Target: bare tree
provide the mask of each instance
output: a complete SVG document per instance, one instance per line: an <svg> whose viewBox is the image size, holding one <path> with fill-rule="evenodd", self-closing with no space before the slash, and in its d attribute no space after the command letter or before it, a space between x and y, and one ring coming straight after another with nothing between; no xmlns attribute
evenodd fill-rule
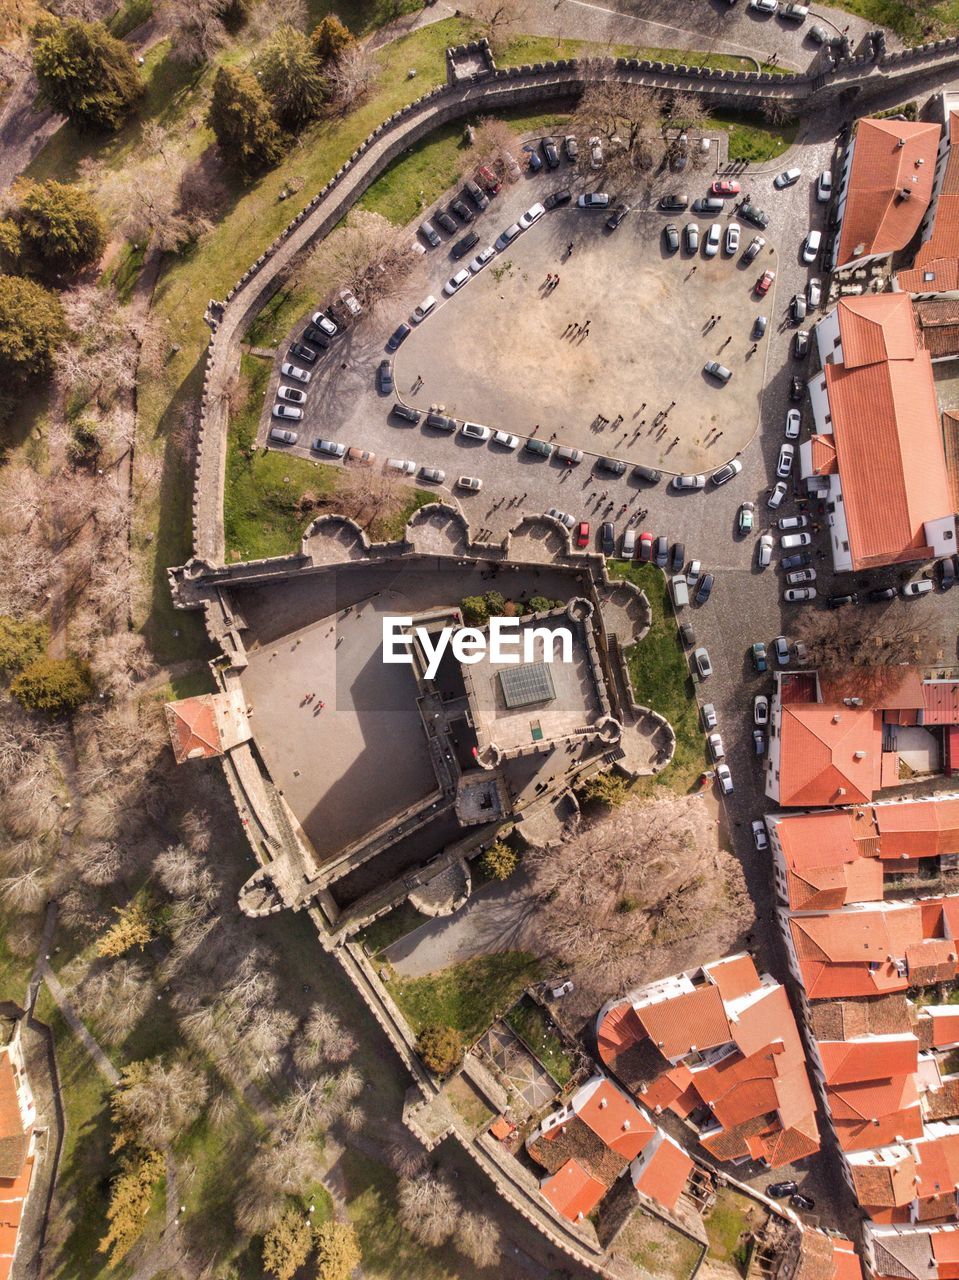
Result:
<svg viewBox="0 0 959 1280"><path fill-rule="evenodd" d="M411 252L407 234L379 214L358 209L350 215L345 226L336 230L318 246L301 272L304 283L334 279L351 290L362 305L371 309L397 295L414 274L423 270L421 259Z"/></svg>
<svg viewBox="0 0 959 1280"><path fill-rule="evenodd" d="M516 0L475 0L470 11L479 35L486 38L495 54L502 52L513 35L522 29L526 14L525 6Z"/></svg>
<svg viewBox="0 0 959 1280"><path fill-rule="evenodd" d="M120 1085L113 1094L112 1109L115 1123L138 1143L153 1149L165 1147L185 1132L201 1113L208 1094L208 1083L204 1072L182 1057L167 1063L158 1058L148 1061L131 1063L125 1070Z"/></svg>
<svg viewBox="0 0 959 1280"><path fill-rule="evenodd" d="M933 612L915 610L908 603L894 601L882 610L878 623L875 611L857 610L808 611L798 620L795 637L809 649L809 665L817 668L824 683L828 683L831 697L860 696L868 702L879 703L884 692L900 684L909 667L929 665L943 660L944 637L941 625Z"/></svg>
<svg viewBox="0 0 959 1280"><path fill-rule="evenodd" d="M297 1036L293 1046L294 1061L301 1071L313 1071L322 1063L332 1063L345 1062L353 1056L357 1048L357 1041L334 1012L317 1001L312 1007L303 1026Z"/></svg>
<svg viewBox="0 0 959 1280"><path fill-rule="evenodd" d="M454 1235L454 1243L459 1250L479 1267L490 1267L497 1263L501 1255L501 1234L495 1223L488 1215L472 1210L462 1210L458 1218Z"/></svg>
<svg viewBox="0 0 959 1280"><path fill-rule="evenodd" d="M99 690L111 699L118 699L130 695L138 682L146 678L154 669L145 640L139 633L129 630L120 630L97 638L89 655L92 670Z"/></svg>
<svg viewBox="0 0 959 1280"><path fill-rule="evenodd" d="M227 43L228 39L222 16L224 9L223 0L165 0L161 12L163 24L169 32L173 54L178 60L193 66L199 66L209 61Z"/></svg>
<svg viewBox="0 0 959 1280"><path fill-rule="evenodd" d="M369 529L373 526L383 526L400 512L409 500L410 489L392 475L375 471L371 468L357 465L345 469L335 498L337 510L353 519L365 529Z"/></svg>
<svg viewBox="0 0 959 1280"><path fill-rule="evenodd" d="M371 90L377 78L379 67L371 52L365 45L355 42L347 47L326 68L333 106L344 113L351 109L356 102Z"/></svg>
<svg viewBox="0 0 959 1280"><path fill-rule="evenodd" d="M437 1247L447 1242L453 1235L462 1212L462 1207L448 1179L433 1170L401 1180L398 1191L400 1222L417 1242L428 1247Z"/></svg>
<svg viewBox="0 0 959 1280"><path fill-rule="evenodd" d="M253 7L249 21L249 30L258 42L267 40L278 28L286 26L305 31L309 23L309 13L305 0L271 0L270 4L259 4Z"/></svg>
<svg viewBox="0 0 959 1280"><path fill-rule="evenodd" d="M118 391L131 389L134 381L137 355L137 344L121 313L115 294L94 285L80 285L61 296L69 329L68 337L58 348L55 358L55 370L63 389L86 400L95 399L102 408L108 406Z"/></svg>
<svg viewBox="0 0 959 1280"><path fill-rule="evenodd" d="M598 136L602 141L604 181L627 189L638 182L640 175L652 170L659 147L659 130L664 100L656 90L626 83L589 82L580 99L574 118L574 129L587 137ZM580 150L580 164L590 173L591 155L588 145Z"/></svg>
<svg viewBox="0 0 959 1280"><path fill-rule="evenodd" d="M5 905L18 911L35 912L45 905L49 896L49 875L45 868L36 867L12 873L0 879L0 900Z"/></svg>
<svg viewBox="0 0 959 1280"><path fill-rule="evenodd" d="M473 134L473 145L471 155L476 164L487 166L500 177L506 177L509 171L504 161L504 157L509 157L519 166L521 155L519 138L506 121L500 117L484 117L479 120Z"/></svg>
<svg viewBox="0 0 959 1280"><path fill-rule="evenodd" d="M131 959L121 958L107 965L99 965L90 971L73 994L73 999L83 1017L95 1023L98 1034L112 1044L121 1044L156 1001L156 991L143 962Z"/></svg>
<svg viewBox="0 0 959 1280"><path fill-rule="evenodd" d="M397 1140L390 1144L386 1151L386 1158L390 1167L397 1176L402 1179L414 1179L423 1173L427 1164L427 1156L422 1147L406 1140Z"/></svg>

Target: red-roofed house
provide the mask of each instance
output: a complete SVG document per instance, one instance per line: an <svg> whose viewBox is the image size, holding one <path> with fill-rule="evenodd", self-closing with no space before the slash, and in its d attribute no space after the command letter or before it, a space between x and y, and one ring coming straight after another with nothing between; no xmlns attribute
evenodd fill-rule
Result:
<svg viewBox="0 0 959 1280"><path fill-rule="evenodd" d="M195 759L206 759L220 756L238 744L249 740L252 735L241 690L236 689L229 692L202 695L166 703L164 708L174 754L178 764Z"/></svg>
<svg viewBox="0 0 959 1280"><path fill-rule="evenodd" d="M806 1227L795 1232L780 1255L775 1273L775 1280L862 1280L862 1271L859 1258L851 1242L844 1237Z"/></svg>
<svg viewBox="0 0 959 1280"><path fill-rule="evenodd" d="M847 149L837 188L840 226L831 266L832 270L886 257L906 247L919 228L931 200L941 128L935 123L861 118Z"/></svg>
<svg viewBox="0 0 959 1280"><path fill-rule="evenodd" d="M824 703L784 703L776 694L770 712L770 734L766 765L765 791L772 800L783 806L804 806L846 805L869 801L880 788L883 747L882 712L873 709Z"/></svg>
<svg viewBox="0 0 959 1280"><path fill-rule="evenodd" d="M800 467L808 492L826 503L832 560L836 571L856 571L884 565L919 562L956 551L955 513L947 469L931 357L920 345L911 300L907 294L883 293L843 299L815 325L822 370L808 384L816 433L800 446ZM836 451L836 466L825 474L813 440L828 436Z"/></svg>
<svg viewBox="0 0 959 1280"><path fill-rule="evenodd" d="M0 1048L0 1280L7 1280L11 1271L18 1241L21 1218L31 1185L36 1160L35 1149L35 1134L36 1108L25 1072L18 1024L11 1040Z"/></svg>
<svg viewBox="0 0 959 1280"><path fill-rule="evenodd" d="M959 1185L959 1128L943 1124L932 1124L914 1140L900 1138L879 1149L846 1154L846 1163L854 1191L860 1204L875 1222L898 1223L947 1221L956 1217Z"/></svg>
<svg viewBox="0 0 959 1280"><path fill-rule="evenodd" d="M694 1162L675 1141L661 1130L657 1130L656 1134L630 1165L630 1175L637 1192L674 1213L680 1197L694 1168Z"/></svg>
<svg viewBox="0 0 959 1280"><path fill-rule="evenodd" d="M864 1225L863 1236L864 1259L872 1276L900 1280L959 1280L959 1226L943 1225L929 1227L894 1224L879 1224L867 1221Z"/></svg>
<svg viewBox="0 0 959 1280"><path fill-rule="evenodd" d="M922 243L909 269L900 270L894 278L893 287L919 298L959 296L959 95L947 90L940 98L944 128L938 151L931 200L921 226Z"/></svg>
<svg viewBox="0 0 959 1280"><path fill-rule="evenodd" d="M608 1190L606 1184L586 1171L576 1160L571 1158L555 1173L543 1179L540 1185L541 1192L556 1211L571 1221L579 1220L585 1217L596 1207Z"/></svg>
<svg viewBox="0 0 959 1280"><path fill-rule="evenodd" d="M919 963L925 938L922 912L917 905L909 903L854 904L834 913L785 916L783 933L791 970L810 1000L864 997L896 991L906 991L912 984L906 957L909 948L920 948L913 961Z"/></svg>

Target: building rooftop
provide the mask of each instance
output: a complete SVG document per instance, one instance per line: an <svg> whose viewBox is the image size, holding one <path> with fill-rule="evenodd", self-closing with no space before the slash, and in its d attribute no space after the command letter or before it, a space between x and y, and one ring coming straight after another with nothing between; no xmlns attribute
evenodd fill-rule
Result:
<svg viewBox="0 0 959 1280"><path fill-rule="evenodd" d="M920 247L915 257L912 268L898 273L898 281L901 288L909 293L942 292L959 288L959 112L951 111L948 116L947 128L950 144L941 186L936 201L932 234Z"/></svg>
<svg viewBox="0 0 959 1280"><path fill-rule="evenodd" d="M789 806L806 806L847 804L871 799L873 792L880 789L882 742L881 713L868 708L853 708L823 703L784 703L781 709L779 803Z"/></svg>
<svg viewBox="0 0 959 1280"><path fill-rule="evenodd" d="M671 1212L675 1211L678 1201L695 1166L693 1161L673 1139L660 1130L649 1146L651 1153L645 1152L631 1163L630 1173L635 1188Z"/></svg>
<svg viewBox="0 0 959 1280"><path fill-rule="evenodd" d="M540 1191L558 1213L572 1221L586 1216L595 1208L607 1191L606 1185L571 1158L555 1173L548 1176L541 1182Z"/></svg>

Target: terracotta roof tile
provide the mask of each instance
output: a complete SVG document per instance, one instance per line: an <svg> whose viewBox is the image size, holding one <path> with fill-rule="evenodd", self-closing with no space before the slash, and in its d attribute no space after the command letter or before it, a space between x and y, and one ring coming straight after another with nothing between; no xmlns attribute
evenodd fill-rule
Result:
<svg viewBox="0 0 959 1280"><path fill-rule="evenodd" d="M703 966L704 970L717 986L724 1001L731 1001L757 990L760 985L760 978L752 957L747 954L740 954Z"/></svg>
<svg viewBox="0 0 959 1280"><path fill-rule="evenodd" d="M879 790L882 737L880 714L870 709L838 707L823 703L784 705L781 713L779 803L785 806L809 806L843 804L869 800L875 790Z"/></svg>
<svg viewBox="0 0 959 1280"><path fill-rule="evenodd" d="M23 1136L24 1128L17 1092L15 1076L9 1053L2 1053L0 1057L0 1137Z"/></svg>
<svg viewBox="0 0 959 1280"><path fill-rule="evenodd" d="M924 710L923 721L925 725L946 725L959 724L959 681L951 680L924 681L923 691L924 699Z"/></svg>
<svg viewBox="0 0 959 1280"><path fill-rule="evenodd" d="M949 150L941 187L936 201L932 234L920 247L915 257L913 269L899 273L900 287L909 292L951 291L959 287L959 113L950 113L948 124ZM931 282L924 277L930 272L935 277Z"/></svg>
<svg viewBox="0 0 959 1280"><path fill-rule="evenodd" d="M576 1114L601 1140L607 1147L625 1160L631 1160L640 1152L656 1129L630 1099L605 1077L595 1089L580 1101L581 1096L588 1086L575 1095L572 1100Z"/></svg>
<svg viewBox="0 0 959 1280"><path fill-rule="evenodd" d="M825 1072L826 1085L841 1085L856 1082L882 1079L914 1073L918 1067L918 1042L914 1036L905 1036L897 1040L875 1038L857 1041L819 1041L818 1048Z"/></svg>
<svg viewBox="0 0 959 1280"><path fill-rule="evenodd" d="M931 1235L931 1242L932 1251L939 1269L939 1276L941 1280L945 1273L945 1268L959 1266L959 1231L937 1232L933 1231Z"/></svg>
<svg viewBox="0 0 959 1280"><path fill-rule="evenodd" d="M897 1163L867 1164L856 1162L849 1165L858 1202L864 1207L903 1206L910 1203L915 1194L916 1163L911 1153L905 1153Z"/></svg>
<svg viewBox="0 0 959 1280"><path fill-rule="evenodd" d="M655 1148L646 1161L634 1160L631 1166L631 1176L636 1189L649 1197L671 1212L675 1211L678 1201L695 1166L691 1158L667 1135L660 1132Z"/></svg>
<svg viewBox="0 0 959 1280"><path fill-rule="evenodd" d="M208 694L163 704L177 764L191 759L216 757L223 754L213 695Z"/></svg>
<svg viewBox="0 0 959 1280"><path fill-rule="evenodd" d="M910 986L929 986L938 982L949 981L956 977L959 958L959 945L956 941L941 939L929 939L906 948L905 956L908 968Z"/></svg>
<svg viewBox="0 0 959 1280"><path fill-rule="evenodd" d="M880 856L885 859L933 857L945 853L959 851L959 800L942 797L899 803L881 804L874 807L873 811L880 838Z"/></svg>
<svg viewBox="0 0 959 1280"><path fill-rule="evenodd" d="M540 1185L541 1192L557 1212L574 1222L581 1213L585 1217L593 1210L606 1193L606 1186L580 1166L574 1159L570 1159L555 1173L546 1177Z"/></svg>
<svg viewBox="0 0 959 1280"><path fill-rule="evenodd" d="M836 262L841 266L864 256L889 253L906 246L920 225L931 198L940 130L937 124L903 121L874 120L866 118L858 121ZM900 194L905 188L910 191L909 199L902 199Z"/></svg>
<svg viewBox="0 0 959 1280"><path fill-rule="evenodd" d="M831 435L813 434L810 439L811 449L812 473L816 475L826 475L838 473L838 463L834 441Z"/></svg>
<svg viewBox="0 0 959 1280"><path fill-rule="evenodd" d="M732 1039L719 988L711 984L673 998L642 1006L636 1010L637 1017L651 1039L668 1059L684 1058L694 1046L701 1051L727 1043Z"/></svg>

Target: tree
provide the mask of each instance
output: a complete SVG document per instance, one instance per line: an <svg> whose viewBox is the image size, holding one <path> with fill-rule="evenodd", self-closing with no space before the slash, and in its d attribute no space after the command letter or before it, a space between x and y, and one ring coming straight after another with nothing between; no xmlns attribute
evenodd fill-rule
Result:
<svg viewBox="0 0 959 1280"><path fill-rule="evenodd" d="M157 923L155 913L148 899L136 900L125 908L114 907L114 911L119 918L107 933L97 941L96 953L102 957L113 957L122 955L135 946L142 949L157 936Z"/></svg>
<svg viewBox="0 0 959 1280"><path fill-rule="evenodd" d="M504 881L514 872L518 863L518 856L515 850L501 841L495 841L483 854L480 860L484 873L495 880Z"/></svg>
<svg viewBox="0 0 959 1280"><path fill-rule="evenodd" d="M0 272L15 274L19 271L23 247L22 238L20 228L16 221L8 217L0 220Z"/></svg>
<svg viewBox="0 0 959 1280"><path fill-rule="evenodd" d="M45 374L49 369L53 352L63 336L65 327L62 307L56 296L33 281L7 275L0 275L0 382L5 377L18 381L32 374Z"/></svg>
<svg viewBox="0 0 959 1280"><path fill-rule="evenodd" d="M361 1253L353 1224L329 1221L321 1224L314 1232L314 1243L317 1253L317 1265L319 1280L348 1280L361 1261Z"/></svg>
<svg viewBox="0 0 959 1280"><path fill-rule="evenodd" d="M463 1045L461 1033L453 1027L431 1024L423 1029L417 1038L416 1047L426 1067L437 1075L443 1077L448 1076L459 1067L463 1057Z"/></svg>
<svg viewBox="0 0 959 1280"><path fill-rule="evenodd" d="M0 671L8 674L21 671L44 655L49 640L49 628L46 622L37 618L16 619L8 615L2 615L0 619Z"/></svg>
<svg viewBox="0 0 959 1280"><path fill-rule="evenodd" d="M280 1280L289 1280L306 1261L312 1246L312 1234L308 1218L298 1209L290 1207L264 1237L263 1252L263 1264L265 1269Z"/></svg>
<svg viewBox="0 0 959 1280"><path fill-rule="evenodd" d="M11 692L27 709L43 711L55 716L72 714L94 691L88 667L72 655L64 659L44 657L33 662L17 675L10 685Z"/></svg>
<svg viewBox="0 0 959 1280"><path fill-rule="evenodd" d="M98 1035L114 1045L121 1044L156 1001L156 990L143 963L122 958L109 965L91 969L74 994L73 998L82 1015L96 1022ZM74 921L81 926L92 923L95 931L102 927L103 914L78 892L66 906L71 929ZM60 897L61 915L64 911L65 899ZM76 882L68 892L78 889Z"/></svg>
<svg viewBox="0 0 959 1280"><path fill-rule="evenodd" d="M622 775L609 770L590 775L578 788L578 793L583 800L595 802L610 808L623 804L628 797L628 788Z"/></svg>
<svg viewBox="0 0 959 1280"><path fill-rule="evenodd" d="M318 116L329 91L327 83L318 65L309 41L304 33L290 26L284 26L277 29L253 64L261 87L272 105L274 117L282 128L295 133Z"/></svg>
<svg viewBox="0 0 959 1280"><path fill-rule="evenodd" d="M525 15L523 7L514 0L476 0L471 9L471 15L477 27L479 35L486 38L495 53L502 52L509 40L520 28Z"/></svg>
<svg viewBox="0 0 959 1280"><path fill-rule="evenodd" d="M121 1162L121 1171L111 1184L111 1196L107 1214L109 1229L97 1246L100 1253L110 1253L110 1262L113 1267L124 1257L143 1231L154 1188L164 1173L164 1161L159 1152L149 1151L125 1156Z"/></svg>
<svg viewBox="0 0 959 1280"><path fill-rule="evenodd" d="M130 47L112 36L102 24L71 19L61 22L48 13L34 25L33 65L42 96L54 110L66 115L77 127L114 131L123 123L143 92L143 85Z"/></svg>
<svg viewBox="0 0 959 1280"><path fill-rule="evenodd" d="M487 166L502 177L508 176L509 172L504 163L504 156L511 156L518 165L521 152L518 137L505 120L500 117L484 117L479 120L473 134L473 148L472 153L476 164Z"/></svg>
<svg viewBox="0 0 959 1280"><path fill-rule="evenodd" d="M227 6L223 0L165 0L162 10L166 25L169 29L173 56L177 60L191 66L200 66L209 61L227 42L226 16Z"/></svg>
<svg viewBox="0 0 959 1280"><path fill-rule="evenodd" d="M317 1001L312 1007L308 1016L293 1045L294 1062L301 1071L315 1070L322 1062L335 1063L348 1061L358 1049L356 1040L337 1015Z"/></svg>
<svg viewBox="0 0 959 1280"><path fill-rule="evenodd" d="M454 1245L480 1268L491 1267L499 1261L501 1254L501 1239L499 1229L490 1217L475 1211L463 1210L459 1216L454 1236Z"/></svg>
<svg viewBox="0 0 959 1280"><path fill-rule="evenodd" d="M272 117L266 97L254 75L249 71L221 66L216 73L211 101L207 116L207 123L214 133L225 162L244 173L250 174L276 163L282 154L282 143L279 129Z"/></svg>
<svg viewBox="0 0 959 1280"><path fill-rule="evenodd" d="M334 13L329 13L316 26L311 33L310 40L313 55L322 66L339 59L345 51L356 43L355 37Z"/></svg>
<svg viewBox="0 0 959 1280"><path fill-rule="evenodd" d="M209 1088L206 1076L199 1068L182 1058L167 1063L161 1058L131 1062L124 1068L111 1100L111 1113L117 1133L113 1149L128 1145L152 1148L162 1148L172 1143L184 1133L200 1115L207 1097Z"/></svg>
<svg viewBox="0 0 959 1280"><path fill-rule="evenodd" d="M489 612L486 600L483 596L469 596L463 598L460 603L460 607L464 621L467 625L481 627L486 625L489 620Z"/></svg>
<svg viewBox="0 0 959 1280"><path fill-rule="evenodd" d="M893 601L882 612L879 626L873 611L849 609L806 613L798 620L795 637L809 649L808 665L817 669L824 684L828 684L830 697L858 696L863 698L867 705L880 705L883 693L899 684L911 666L925 666L941 661L944 642L942 628L931 611L920 611L901 601Z"/></svg>
<svg viewBox="0 0 959 1280"><path fill-rule="evenodd" d="M363 528L375 535L385 534L385 529L402 510L409 499L409 490L394 476L360 465L353 465L343 470L337 490L333 498L337 509L344 515L354 520Z"/></svg>
<svg viewBox="0 0 959 1280"><path fill-rule="evenodd" d="M355 43L347 48L334 60L326 65L326 69L332 101L341 112L349 110L357 100L367 94L374 85L378 72L378 65L371 52L366 46Z"/></svg>
<svg viewBox="0 0 959 1280"><path fill-rule="evenodd" d="M437 1247L447 1242L455 1231L462 1207L448 1180L434 1172L427 1172L418 1176L401 1180L398 1192L400 1220L403 1226L417 1242L428 1247Z"/></svg>
<svg viewBox="0 0 959 1280"><path fill-rule="evenodd" d="M597 82L587 85L580 99L573 121L576 131L586 135L596 135L602 139L604 179L626 188L635 183L639 173L650 170L654 162L653 146L658 134L663 102L656 90L625 83ZM588 146L580 149L580 164L588 170L591 159Z"/></svg>
<svg viewBox="0 0 959 1280"><path fill-rule="evenodd" d="M47 269L57 275L70 275L99 260L106 245L106 228L101 212L88 194L78 186L53 181L41 183L28 183L18 189L19 205L17 216L25 249Z"/></svg>
<svg viewBox="0 0 959 1280"><path fill-rule="evenodd" d="M403 289L410 276L422 266L415 255L409 252L408 238L395 226L380 214L364 210L357 210L350 214L344 226L334 231L313 254L304 273L308 280L312 278L334 279L351 290L361 305L369 309L393 298Z"/></svg>

